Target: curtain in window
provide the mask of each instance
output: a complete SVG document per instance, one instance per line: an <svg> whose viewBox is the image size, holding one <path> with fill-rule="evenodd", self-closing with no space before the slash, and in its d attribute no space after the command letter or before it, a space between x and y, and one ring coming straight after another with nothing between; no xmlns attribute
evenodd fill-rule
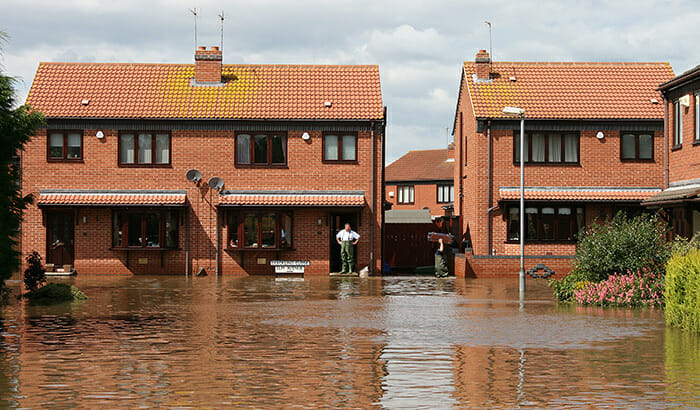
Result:
<svg viewBox="0 0 700 410"><path fill-rule="evenodd" d="M520 135L518 131L516 131L514 137L515 162L518 163L520 162ZM524 143L524 158L525 162L529 162L529 150L528 145L529 137L526 133Z"/></svg>
<svg viewBox="0 0 700 410"><path fill-rule="evenodd" d="M237 163L242 164L250 164L250 148L251 136L246 134L242 134L237 136Z"/></svg>
<svg viewBox="0 0 700 410"><path fill-rule="evenodd" d="M450 187L450 199L449 197L450 202L454 202L454 187L452 184Z"/></svg>
<svg viewBox="0 0 700 410"><path fill-rule="evenodd" d="M442 203L445 202L444 199L444 186L438 186L437 192L438 190L437 201L438 203Z"/></svg>
<svg viewBox="0 0 700 410"><path fill-rule="evenodd" d="M129 164L134 163L135 159L135 151L134 144L135 140L133 134L122 134L120 137L121 141L120 143L121 147L120 158L120 162Z"/></svg>
<svg viewBox="0 0 700 410"><path fill-rule="evenodd" d="M170 149L170 136L167 134L157 134L156 137L155 158L155 162L159 164L168 164L170 161L169 151Z"/></svg>
<svg viewBox="0 0 700 410"><path fill-rule="evenodd" d="M272 136L271 147L271 160L272 164L286 164L286 154L285 149L286 145L285 142L286 136Z"/></svg>
<svg viewBox="0 0 700 410"><path fill-rule="evenodd" d="M696 94L695 99L695 137L694 137L696 141L700 140L700 94Z"/></svg>
<svg viewBox="0 0 700 410"><path fill-rule="evenodd" d="M165 223L165 236L166 234L165 243L166 248L176 248L178 245L178 215L176 211L172 211L167 213Z"/></svg>
<svg viewBox="0 0 700 410"><path fill-rule="evenodd" d="M289 214L282 214L281 231L281 248L293 248L292 235L292 216Z"/></svg>
<svg viewBox="0 0 700 410"><path fill-rule="evenodd" d="M71 133L67 135L67 159L76 159L80 158L81 154L81 134L75 133Z"/></svg>
<svg viewBox="0 0 700 410"><path fill-rule="evenodd" d="M532 137L532 162L545 162L545 138L544 134L533 134Z"/></svg>
<svg viewBox="0 0 700 410"><path fill-rule="evenodd" d="M403 203L403 188L399 187L397 189L397 203Z"/></svg>
<svg viewBox="0 0 700 410"><path fill-rule="evenodd" d="M636 150L635 146L636 142L636 136L632 134L624 134L622 137L622 159L634 159L636 155Z"/></svg>
<svg viewBox="0 0 700 410"><path fill-rule="evenodd" d="M525 231L525 239L533 240L538 238L537 224L538 214L540 209L533 207L531 208L525 208L525 216L526 218L525 223L526 227Z"/></svg>
<svg viewBox="0 0 700 410"><path fill-rule="evenodd" d="M681 145L683 141L683 131L682 114L681 116L682 108L679 101L674 103L674 145Z"/></svg>
<svg viewBox="0 0 700 410"><path fill-rule="evenodd" d="M151 134L138 134L138 163L152 163L152 138Z"/></svg>
<svg viewBox="0 0 700 410"><path fill-rule="evenodd" d="M648 134L640 134L639 137L639 159L649 159L653 158L653 136Z"/></svg>
<svg viewBox="0 0 700 410"><path fill-rule="evenodd" d="M414 201L414 188L412 185L409 189L410 198L409 202L413 203Z"/></svg>
<svg viewBox="0 0 700 410"><path fill-rule="evenodd" d="M557 134L551 134L548 138L548 162L561 162L561 135Z"/></svg>
<svg viewBox="0 0 700 410"><path fill-rule="evenodd" d="M323 138L325 138L325 149L324 160L338 160L338 136L334 135L327 135Z"/></svg>
<svg viewBox="0 0 700 410"><path fill-rule="evenodd" d="M54 158L63 158L63 134L55 133L50 135L49 140L49 157Z"/></svg>
<svg viewBox="0 0 700 410"><path fill-rule="evenodd" d="M569 134L565 136L565 162L578 162L578 136L574 134Z"/></svg>
<svg viewBox="0 0 700 410"><path fill-rule="evenodd" d="M342 137L342 159L345 160L352 161L356 160L356 137L353 135L346 135Z"/></svg>

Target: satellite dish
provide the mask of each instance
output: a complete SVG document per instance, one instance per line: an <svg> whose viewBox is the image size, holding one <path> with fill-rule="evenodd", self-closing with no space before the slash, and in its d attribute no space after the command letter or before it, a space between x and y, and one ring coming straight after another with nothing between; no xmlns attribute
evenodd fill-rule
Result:
<svg viewBox="0 0 700 410"><path fill-rule="evenodd" d="M224 182L221 178L217 177L213 177L209 179L208 184L211 189L221 190L224 186Z"/></svg>
<svg viewBox="0 0 700 410"><path fill-rule="evenodd" d="M186 179L189 181L196 183L201 180L202 176L201 172L195 169L191 169L186 172Z"/></svg>
<svg viewBox="0 0 700 410"><path fill-rule="evenodd" d="M596 137L599 139L603 139L604 137L604 133L599 131L598 133L597 131Z"/></svg>
<svg viewBox="0 0 700 410"><path fill-rule="evenodd" d="M310 138L310 136L308 132L305 132L302 134L302 138L304 141L308 141Z"/></svg>

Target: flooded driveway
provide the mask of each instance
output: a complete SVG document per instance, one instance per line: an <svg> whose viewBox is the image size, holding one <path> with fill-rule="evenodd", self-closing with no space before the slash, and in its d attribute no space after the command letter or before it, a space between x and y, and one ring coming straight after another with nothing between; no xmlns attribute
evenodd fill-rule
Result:
<svg viewBox="0 0 700 410"><path fill-rule="evenodd" d="M17 408L214 407L288 407L413 408L586 406L651 408L700 405L700 337L665 328L661 311L588 308L556 304L544 281L530 281L526 300L518 301L517 280L438 280L428 277L350 279L314 278L299 282L274 280L268 277L217 278L150 277L81 277L72 279L91 299L52 307L10 306L3 309L0 324L0 408Z"/></svg>

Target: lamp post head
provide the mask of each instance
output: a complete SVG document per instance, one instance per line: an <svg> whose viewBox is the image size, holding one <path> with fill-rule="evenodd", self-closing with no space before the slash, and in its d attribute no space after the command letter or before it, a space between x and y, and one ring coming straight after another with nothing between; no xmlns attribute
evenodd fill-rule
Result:
<svg viewBox="0 0 700 410"><path fill-rule="evenodd" d="M506 106L503 110L503 114L509 116L513 116L524 117L525 113L525 109L519 108L520 107L515 107Z"/></svg>

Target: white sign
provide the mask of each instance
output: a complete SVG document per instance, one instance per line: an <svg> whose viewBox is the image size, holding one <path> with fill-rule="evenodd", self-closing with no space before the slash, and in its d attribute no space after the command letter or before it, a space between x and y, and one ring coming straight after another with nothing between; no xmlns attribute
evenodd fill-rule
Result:
<svg viewBox="0 0 700 410"><path fill-rule="evenodd" d="M275 273L280 274L280 273L285 274L303 274L305 270L304 266L275 266Z"/></svg>
<svg viewBox="0 0 700 410"><path fill-rule="evenodd" d="M271 260L270 262L270 266L278 267L283 266L308 266L310 265L310 261L304 261L282 260Z"/></svg>

